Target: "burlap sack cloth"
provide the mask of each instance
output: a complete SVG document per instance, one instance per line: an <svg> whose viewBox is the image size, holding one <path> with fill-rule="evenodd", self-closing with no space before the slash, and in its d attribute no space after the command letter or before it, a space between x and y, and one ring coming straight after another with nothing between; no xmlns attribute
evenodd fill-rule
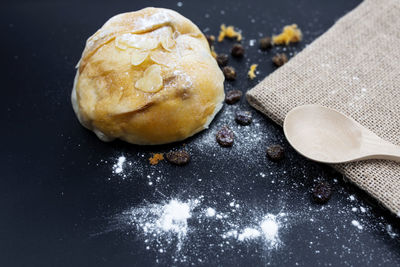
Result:
<svg viewBox="0 0 400 267"><path fill-rule="evenodd" d="M319 104L336 109L350 116L382 138L400 146L400 0L367 0L342 18L330 29L287 63L266 78L254 88L247 93L247 99L251 105L265 114L281 126L288 111L297 106L307 104ZM364 190L377 199L391 211L400 216L400 163L380 160L371 160L359 162L334 165L339 171Z"/></svg>

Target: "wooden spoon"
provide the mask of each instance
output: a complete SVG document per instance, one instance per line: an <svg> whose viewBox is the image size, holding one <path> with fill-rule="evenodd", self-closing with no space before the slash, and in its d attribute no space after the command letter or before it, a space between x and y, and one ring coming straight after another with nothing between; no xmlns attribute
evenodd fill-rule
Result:
<svg viewBox="0 0 400 267"><path fill-rule="evenodd" d="M358 123L353 119L335 110L318 105L305 105L294 108L290 111L285 118L283 127L285 135L290 144L302 155L312 160L327 163L342 163L361 160L372 159L383 159L387 160L400 161L400 147L392 144L382 139L372 132Z"/></svg>

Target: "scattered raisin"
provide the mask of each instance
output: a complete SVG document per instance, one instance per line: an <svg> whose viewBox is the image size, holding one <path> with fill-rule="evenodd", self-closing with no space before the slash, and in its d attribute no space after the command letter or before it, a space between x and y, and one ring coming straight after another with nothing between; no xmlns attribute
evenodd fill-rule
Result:
<svg viewBox="0 0 400 267"><path fill-rule="evenodd" d="M317 203L322 204L326 203L330 199L332 191L331 190L331 186L326 182L320 182L314 187L312 192L313 200Z"/></svg>
<svg viewBox="0 0 400 267"><path fill-rule="evenodd" d="M230 147L233 145L234 141L234 134L232 130L227 126L223 126L217 133L216 135L216 139L220 146L225 147Z"/></svg>
<svg viewBox="0 0 400 267"><path fill-rule="evenodd" d="M223 67L227 65L228 61L228 55L226 54L218 54L218 56L216 58L217 62L220 67Z"/></svg>
<svg viewBox="0 0 400 267"><path fill-rule="evenodd" d="M274 161L278 161L284 158L284 150L282 146L278 145L272 145L267 148L267 155L270 160Z"/></svg>
<svg viewBox="0 0 400 267"><path fill-rule="evenodd" d="M285 64L288 60L287 56L285 55L287 54L281 53L280 54L276 54L272 59L273 63L277 66L279 67Z"/></svg>
<svg viewBox="0 0 400 267"><path fill-rule="evenodd" d="M243 57L243 56L245 52L245 50L241 44L236 44L232 46L231 52L232 56L237 57Z"/></svg>
<svg viewBox="0 0 400 267"><path fill-rule="evenodd" d="M226 103L231 105L236 103L240 100L242 96L242 92L239 90L231 90L226 93L225 100Z"/></svg>
<svg viewBox="0 0 400 267"><path fill-rule="evenodd" d="M166 158L170 163L181 166L187 164L190 160L190 155L187 151L183 150L178 150L180 151L171 151L166 154Z"/></svg>
<svg viewBox="0 0 400 267"><path fill-rule="evenodd" d="M260 49L262 50L266 50L271 49L273 45L272 46L272 41L271 37L265 37L259 40Z"/></svg>
<svg viewBox="0 0 400 267"><path fill-rule="evenodd" d="M223 68L223 72L224 74L226 79L229 80L235 80L236 78L236 72L234 68L230 66L226 66Z"/></svg>
<svg viewBox="0 0 400 267"><path fill-rule="evenodd" d="M210 47L212 46L215 40L215 36L213 35L206 35L206 38L208 42Z"/></svg>
<svg viewBox="0 0 400 267"><path fill-rule="evenodd" d="M252 120L252 113L248 111L238 111L236 114L235 120L238 124L243 125L247 125L251 124Z"/></svg>

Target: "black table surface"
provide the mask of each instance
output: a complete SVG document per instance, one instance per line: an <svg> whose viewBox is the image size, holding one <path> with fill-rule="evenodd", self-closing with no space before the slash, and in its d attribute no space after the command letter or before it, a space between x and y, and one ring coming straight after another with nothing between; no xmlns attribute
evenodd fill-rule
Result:
<svg viewBox="0 0 400 267"><path fill-rule="evenodd" d="M151 167L147 159L155 152L164 152L181 147L183 143L149 147L136 146L119 141L105 143L80 125L71 109L70 96L75 70L86 40L110 17L119 13L136 10L149 6L164 7L176 10L193 21L207 34L217 35L220 24L233 25L243 31L246 56L241 60L229 59L238 72L237 82L225 82L227 91L233 88L247 91L276 69L270 61L275 52L285 52L292 57L328 29L338 19L359 4L360 0L350 0L212 1L90 1L10 1L2 7L0 14L2 65L1 130L0 229L0 266L91 266L210 265L345 266L400 266L399 219L328 166L311 162L298 155L287 143L280 127L250 107L244 98L237 105L225 106L208 129L184 142L192 157L190 164L184 167L173 166L164 161ZM172 199L183 201L201 200L188 220L188 230L179 250L174 236L160 237L149 236L129 215L129 211L146 205L166 203ZM233 221L241 229L268 213L285 214L279 232L279 245L271 249L258 239L242 242L237 239L222 239L222 233L227 230L227 221ZM257 41L261 36L279 33L283 26L296 22L305 34L302 43L285 48L278 47L266 52L259 51ZM331 182L333 189L332 199L325 205L314 204L310 196L310 188L320 180ZM230 124L239 139L231 149L220 148L212 137L220 126L226 123ZM248 128L236 126L231 115L239 108L253 111L255 121ZM265 158L265 147L278 143L286 148L286 158L277 164ZM202 218L202 210L210 206L229 217L223 221ZM113 166L122 154L131 166L123 175L113 172ZM257 78L251 81L245 77L251 63L259 63ZM228 53L234 41L227 40L216 45L216 51ZM232 209L232 201L241 205Z"/></svg>

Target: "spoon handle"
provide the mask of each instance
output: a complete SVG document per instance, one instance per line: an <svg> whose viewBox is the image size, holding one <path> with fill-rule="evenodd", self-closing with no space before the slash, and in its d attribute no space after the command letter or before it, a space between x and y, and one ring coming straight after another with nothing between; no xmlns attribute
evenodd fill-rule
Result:
<svg viewBox="0 0 400 267"><path fill-rule="evenodd" d="M375 140L375 142L369 142L368 147L369 153L367 153L371 155L366 158L373 159L379 159L395 161L400 162L400 146L395 145L381 139L379 140Z"/></svg>

